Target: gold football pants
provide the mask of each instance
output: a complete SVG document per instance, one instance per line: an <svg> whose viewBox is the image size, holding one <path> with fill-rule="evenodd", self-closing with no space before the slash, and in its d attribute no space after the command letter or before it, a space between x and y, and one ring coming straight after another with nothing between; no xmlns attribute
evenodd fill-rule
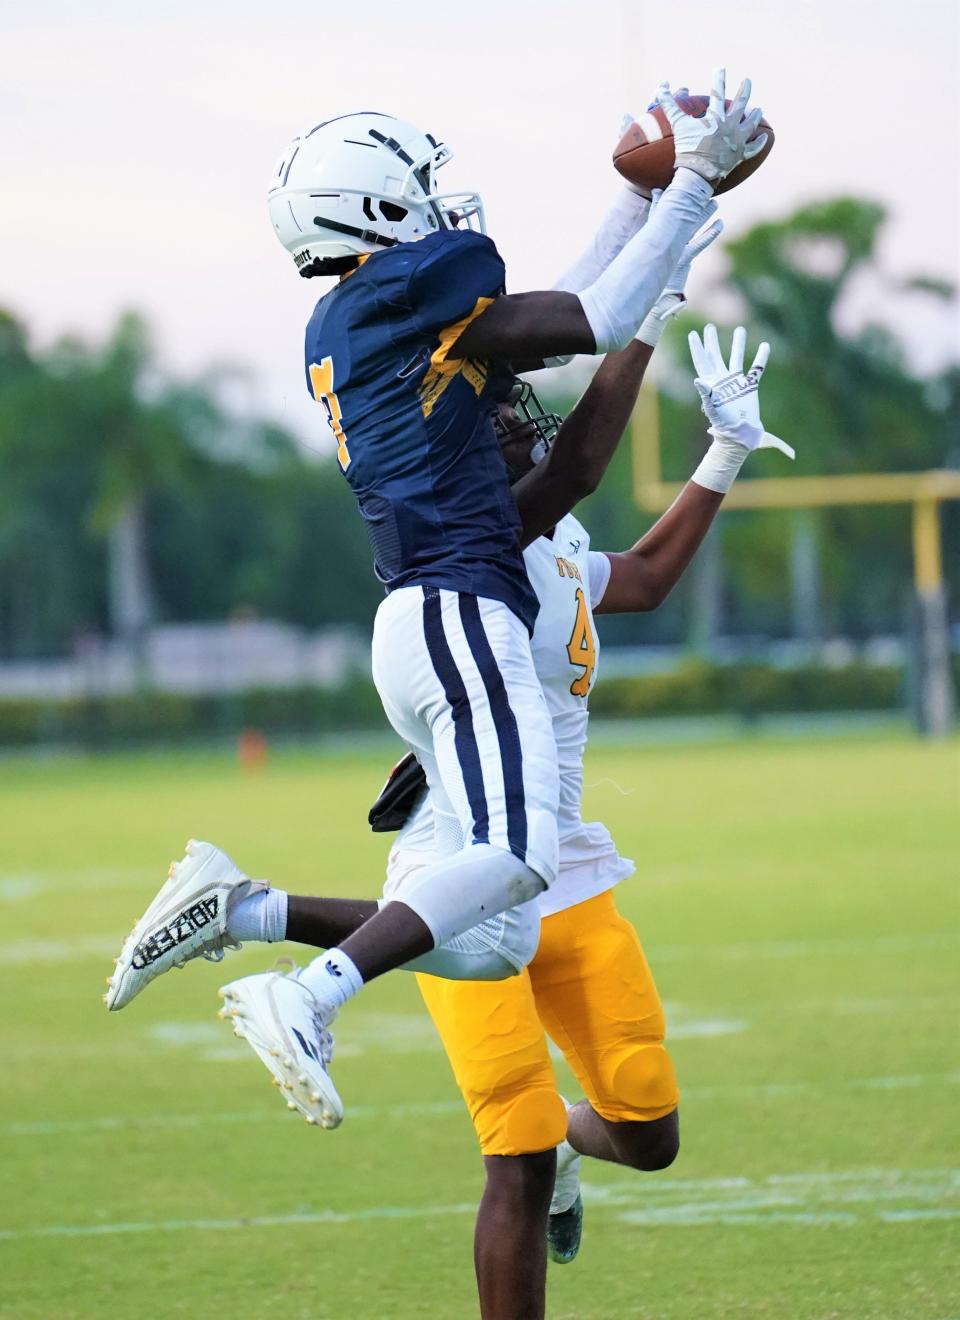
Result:
<svg viewBox="0 0 960 1320"><path fill-rule="evenodd" d="M517 977L495 982L451 981L423 974L417 976L421 992L440 1035L485 1155L518 1155L546 1150L565 1138L567 1121L548 1053L546 1033L562 1051L592 1106L603 1117L614 1122L658 1120L676 1108L679 1098L674 1068L664 1045L665 1021L660 999L635 929L618 913L611 890L543 920L539 948L528 968Z"/></svg>

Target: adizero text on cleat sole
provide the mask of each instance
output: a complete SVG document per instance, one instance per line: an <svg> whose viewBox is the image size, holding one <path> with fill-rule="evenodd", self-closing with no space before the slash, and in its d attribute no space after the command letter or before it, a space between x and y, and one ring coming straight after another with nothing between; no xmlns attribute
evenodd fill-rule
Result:
<svg viewBox="0 0 960 1320"><path fill-rule="evenodd" d="M240 946L227 932L227 914L237 902L267 887L263 882L250 880L226 854L212 844L189 840L184 858L171 865L167 879L125 941L108 989L107 1007L111 1010L121 1009L155 978L173 967L180 967L199 957L219 962L226 951Z"/></svg>

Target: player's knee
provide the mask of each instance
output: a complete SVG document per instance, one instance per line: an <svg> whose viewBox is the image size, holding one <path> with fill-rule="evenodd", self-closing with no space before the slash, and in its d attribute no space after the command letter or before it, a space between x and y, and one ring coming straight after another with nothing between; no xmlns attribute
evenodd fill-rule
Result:
<svg viewBox="0 0 960 1320"><path fill-rule="evenodd" d="M475 973L470 979L485 981L498 981L508 979L518 975L522 968L518 967L500 952L490 951L476 964Z"/></svg>
<svg viewBox="0 0 960 1320"><path fill-rule="evenodd" d="M659 1115L676 1107L679 1097L675 1072L672 1061L662 1042L654 1041L637 1045L619 1059L610 1079L612 1093L622 1107L640 1114Z"/></svg>
<svg viewBox="0 0 960 1320"><path fill-rule="evenodd" d="M510 907L519 906L529 902L543 892L547 884L540 875L524 862L512 854L503 855L510 860L504 863L507 870L507 881L512 899Z"/></svg>
<svg viewBox="0 0 960 1320"><path fill-rule="evenodd" d="M539 1152L509 1156L486 1156L484 1161L486 1176L485 1201L492 1197L513 1203L518 1202L545 1201L548 1206L552 1193L555 1179L556 1161L554 1148Z"/></svg>
<svg viewBox="0 0 960 1320"><path fill-rule="evenodd" d="M498 951L502 958L512 964L512 970L507 975L519 973L530 963L537 951L540 939L541 921L539 904L529 901L507 910L501 915L502 931Z"/></svg>
<svg viewBox="0 0 960 1320"><path fill-rule="evenodd" d="M612 1133L621 1163L639 1170L654 1171L666 1168L676 1159L679 1149L679 1122L676 1108L679 1096L673 1064L662 1042L653 1041L646 1044L639 1044L621 1057L610 1080L612 1094L617 1097L617 1111L604 1115L615 1124Z"/></svg>
<svg viewBox="0 0 960 1320"><path fill-rule="evenodd" d="M421 971L450 980L497 981L516 976L526 967L536 953L540 936L540 912L537 903L526 903L491 918L452 938L428 953L406 965L408 970Z"/></svg>
<svg viewBox="0 0 960 1320"><path fill-rule="evenodd" d="M536 954L539 942L541 923L539 905L534 902L526 902L501 912L497 917L483 923L450 942L451 946L458 944L473 952L474 968L467 979L489 981L500 980L515 976L524 970Z"/></svg>
<svg viewBox="0 0 960 1320"><path fill-rule="evenodd" d="M465 939L460 936L403 965L402 970L423 973L450 981L489 982L501 981L518 975L523 968L496 949L481 947L464 947Z"/></svg>
<svg viewBox="0 0 960 1320"><path fill-rule="evenodd" d="M671 1114L643 1125L647 1129L643 1143L641 1168L645 1171L656 1171L668 1168L677 1158L680 1146L678 1113L675 1109Z"/></svg>
<svg viewBox="0 0 960 1320"><path fill-rule="evenodd" d="M566 1137L567 1119L565 1107L557 1092L543 1088L515 1089L508 1095L495 1095L475 1116L484 1155L528 1155L552 1149Z"/></svg>
<svg viewBox="0 0 960 1320"><path fill-rule="evenodd" d="M675 1160L679 1152L679 1124L677 1110L661 1118L647 1121L630 1121L617 1124L613 1136L620 1163L639 1171L650 1172L662 1170L669 1167Z"/></svg>

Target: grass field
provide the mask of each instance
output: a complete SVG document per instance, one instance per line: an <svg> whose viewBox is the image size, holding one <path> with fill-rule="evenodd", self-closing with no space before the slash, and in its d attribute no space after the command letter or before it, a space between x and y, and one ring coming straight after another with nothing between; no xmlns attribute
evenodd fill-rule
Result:
<svg viewBox="0 0 960 1320"><path fill-rule="evenodd" d="M112 955L190 833L222 843L252 872L299 890L372 895L379 886L386 846L364 828L366 804L381 782L384 756L277 754L260 777L244 776L227 757L31 761L0 764L2 1046L0 1315L18 1320L126 1315L303 1320L458 1320L475 1315L470 1234L482 1174L467 1120L410 978L397 973L371 986L340 1018L336 1077L348 1114L335 1134L311 1129L284 1110L255 1057L214 1017L223 970L200 963L163 978L123 1013L108 1016L99 1000ZM550 1271L550 1320L705 1320L711 1318L950 1320L959 1315L958 1057L957 747L889 737L596 751L588 765L587 818L603 817L640 873L619 890L620 907L638 924L666 1002L683 1090L683 1149L675 1166L656 1176L592 1164L585 1172L586 1238L577 1263ZM252 949L229 959L228 976L268 966L276 950Z"/></svg>

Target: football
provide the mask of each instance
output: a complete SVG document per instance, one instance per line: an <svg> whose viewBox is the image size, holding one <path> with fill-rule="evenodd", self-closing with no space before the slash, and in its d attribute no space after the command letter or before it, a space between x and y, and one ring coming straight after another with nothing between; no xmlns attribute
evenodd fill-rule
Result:
<svg viewBox="0 0 960 1320"><path fill-rule="evenodd" d="M630 124L614 150L613 163L618 172L631 183L650 189L665 189L671 181L675 170L673 136L670 124L658 103L654 102L638 120ZM750 160L741 162L715 189L717 195L737 186L757 170L770 153L774 143L774 130L764 117L760 122L754 137L767 132L768 139L763 149ZM685 112L696 117L704 116L709 103L708 95L676 95L677 102Z"/></svg>

